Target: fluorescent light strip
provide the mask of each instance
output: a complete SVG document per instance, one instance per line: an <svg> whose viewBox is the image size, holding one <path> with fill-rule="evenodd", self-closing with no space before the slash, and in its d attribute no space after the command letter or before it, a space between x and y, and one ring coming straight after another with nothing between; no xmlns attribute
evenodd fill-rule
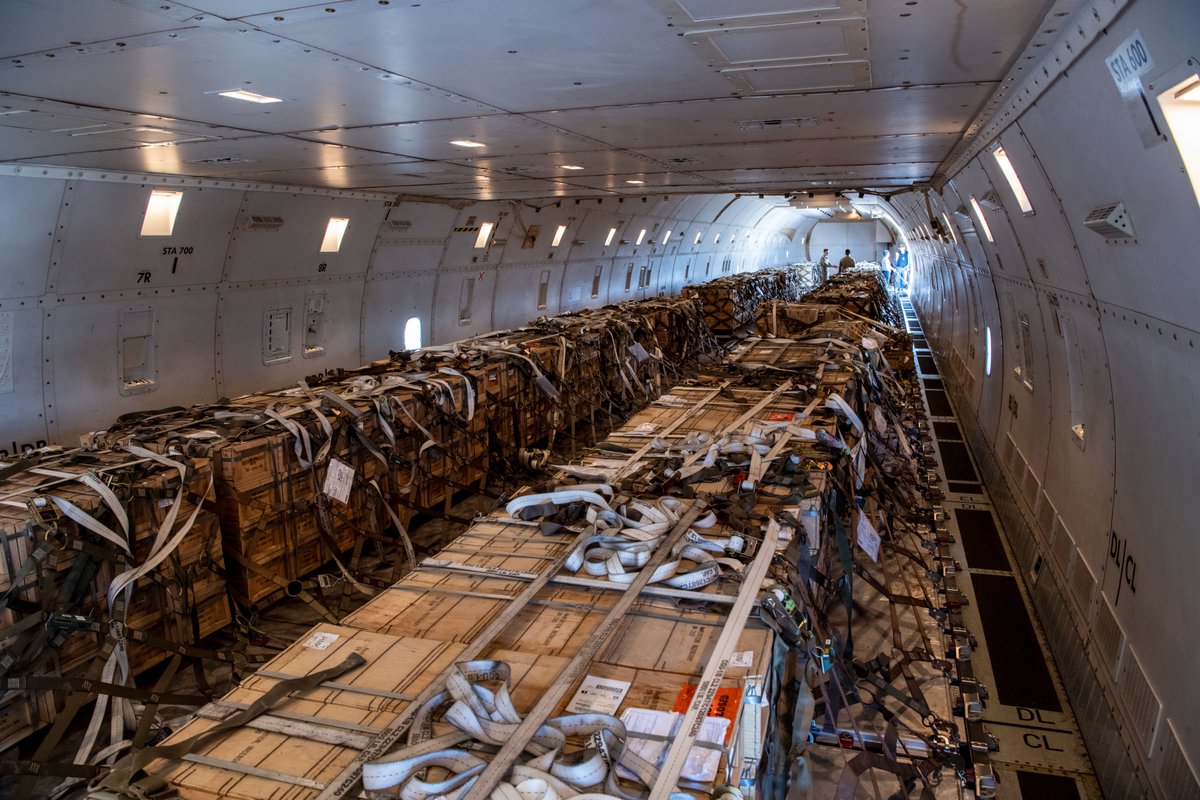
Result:
<svg viewBox="0 0 1200 800"><path fill-rule="evenodd" d="M450 143L454 145L466 148L481 148L486 146L484 143L467 139L461 139L459 140L451 140Z"/></svg>
<svg viewBox="0 0 1200 800"><path fill-rule="evenodd" d="M641 245L645 238L647 232L646 229L641 229L636 241L635 245Z"/></svg>
<svg viewBox="0 0 1200 800"><path fill-rule="evenodd" d="M283 102L282 98L269 96L246 90L238 90L216 92L220 96L260 104L267 104Z"/></svg>
<svg viewBox="0 0 1200 800"><path fill-rule="evenodd" d="M583 166L577 165L570 164L566 165L562 165L562 169L566 170L577 171L585 169Z"/></svg>
<svg viewBox="0 0 1200 800"><path fill-rule="evenodd" d="M605 240L605 248L611 245L618 229L614 227L609 229L609 231Z"/></svg>
<svg viewBox="0 0 1200 800"><path fill-rule="evenodd" d="M1018 202L1021 211L1025 214L1033 214L1033 208L1030 201L1012 164L1003 147L997 147L992 153L1006 179Z"/></svg>
<svg viewBox="0 0 1200 800"><path fill-rule="evenodd" d="M168 236L172 234L177 214L183 195L183 191L152 190L149 198L140 233L141 236Z"/></svg>
<svg viewBox="0 0 1200 800"><path fill-rule="evenodd" d="M665 246L668 242L672 233L671 229L667 229L665 233L662 241L662 245Z"/></svg>
<svg viewBox="0 0 1200 800"><path fill-rule="evenodd" d="M559 225L553 238L551 247L558 247L561 243L563 237L567 229L567 225Z"/></svg>
<svg viewBox="0 0 1200 800"><path fill-rule="evenodd" d="M475 249L482 249L486 247L491 236L494 226L494 222L482 222L480 226L474 246Z"/></svg>
<svg viewBox="0 0 1200 800"><path fill-rule="evenodd" d="M633 179L626 179L625 183L633 185L642 185L645 183L643 180Z"/></svg>
<svg viewBox="0 0 1200 800"><path fill-rule="evenodd" d="M339 252L345 232L349 222L349 218L338 218L334 217L329 219L322 243L320 249L320 253L334 253Z"/></svg>
<svg viewBox="0 0 1200 800"><path fill-rule="evenodd" d="M984 215L981 207L975 197L971 195L969 202L984 233L986 240L990 243L994 243L994 239L988 223Z"/></svg>

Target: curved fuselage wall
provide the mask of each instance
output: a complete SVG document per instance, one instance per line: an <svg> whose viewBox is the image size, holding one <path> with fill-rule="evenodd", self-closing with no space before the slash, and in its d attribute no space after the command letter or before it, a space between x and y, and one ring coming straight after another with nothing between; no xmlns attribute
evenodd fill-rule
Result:
<svg viewBox="0 0 1200 800"><path fill-rule="evenodd" d="M72 443L80 433L106 427L121 413L188 404L288 385L326 369L356 366L405 347L405 327L415 318L426 346L520 325L540 316L643 297L677 293L685 284L798 259L799 251L786 235L755 229L770 204L730 195L570 202L557 204L394 202L382 195L22 167L1 167L0 274L0 451L45 442ZM141 236L149 196L154 189L183 192L170 236ZM321 252L330 218L349 219L339 249Z"/></svg>
<svg viewBox="0 0 1200 800"><path fill-rule="evenodd" d="M906 195L893 204L915 245L914 300L952 396L977 423L995 476L1011 494L1006 514L1015 550L1035 582L1034 590L1069 686L1082 668L1099 675L1094 687L1077 686L1076 713L1104 724L1094 705L1112 707L1124 745L1160 797L1192 796L1194 780L1184 759L1200 760L1200 695L1192 679L1180 679L1180 665L1193 663L1200 637L1194 620L1200 607L1200 537L1195 536L1194 486L1200 476L1200 421L1194 407L1200 388L1198 301L1200 297L1200 207L1157 95L1196 71L1200 42L1194 3L1133 4L1037 99L938 192ZM1123 97L1106 60L1137 34L1154 62ZM1123 201L1135 235L1122 241L1083 224L1095 209ZM1127 759L1094 751L1105 785L1115 793L1135 778L1118 774ZM1023 213L993 151L1002 146L1027 194L1033 213ZM931 207L935 219L954 230L948 242L929 237Z"/></svg>

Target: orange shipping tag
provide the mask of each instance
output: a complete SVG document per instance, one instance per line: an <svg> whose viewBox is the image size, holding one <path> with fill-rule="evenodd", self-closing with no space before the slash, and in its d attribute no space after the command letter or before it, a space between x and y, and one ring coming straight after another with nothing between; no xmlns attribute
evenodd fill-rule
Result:
<svg viewBox="0 0 1200 800"><path fill-rule="evenodd" d="M740 708L741 689L736 687L721 687L717 692L706 716L713 717L720 717L730 720L732 724L727 728L726 737L726 744L734 728ZM672 711L682 714L686 713L696 693L698 685L686 684L680 691L673 706Z"/></svg>

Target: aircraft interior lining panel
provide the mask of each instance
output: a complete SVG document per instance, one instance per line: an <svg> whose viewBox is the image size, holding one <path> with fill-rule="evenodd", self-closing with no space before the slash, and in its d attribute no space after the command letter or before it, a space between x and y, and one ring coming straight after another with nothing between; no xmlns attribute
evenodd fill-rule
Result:
<svg viewBox="0 0 1200 800"><path fill-rule="evenodd" d="M1200 390L1200 371L1190 353L1190 344L1164 340L1156 330L1105 317L1113 375L1114 404L1120 437L1116 443L1116 494L1101 587L1131 645L1139 651L1151 685L1163 702L1168 716L1178 721L1200 719L1200 699L1188 681L1178 681L1178 665L1193 660L1193 641L1182 632L1194 629L1194 611L1200 604L1200 590L1194 577L1194 565L1200 561L1200 547L1194 534L1194 510L1187 498L1179 495L1177 485L1163 477L1191 475L1200 465L1200 456L1193 442L1179 439L1179 433L1194 429L1194 409L1187 403L1159 403L1150 414L1146 408L1146 389L1161 397L1194 398ZM1200 732L1193 726L1181 726L1181 742L1186 753L1200 753ZM1156 631L1178 631L1181 635L1155 636Z"/></svg>
<svg viewBox="0 0 1200 800"><path fill-rule="evenodd" d="M0 259L0 298L38 297L46 291L47 274L50 266L56 224L62 205L65 188L63 181L30 181L8 176L0 176L0 205L6 213L0 214L0 240L5 243ZM0 300L0 307L7 307L10 302Z"/></svg>
<svg viewBox="0 0 1200 800"><path fill-rule="evenodd" d="M48 398L45 410L56 422L55 442L74 442L77 434L108 425L115 416L137 410L175 405L187 406L215 398L213 342L217 300L214 292L143 297L111 295L109 299L58 305L46 311L46 349L48 390L53 392L53 401Z"/></svg>
<svg viewBox="0 0 1200 800"><path fill-rule="evenodd" d="M1135 4L1112 24L1105 39L1082 55L1069 80L1052 87L1045 101L1028 110L1020 119L1021 128L1038 153L1042 165L1061 199L1087 269L1091 289L1097 299L1140 310L1153 309L1157 317L1195 328L1195 304L1170 281L1163 279L1162 267L1185 253L1200 252L1200 212L1174 140L1146 142L1139 136L1143 125L1167 132L1157 97L1167 76L1196 54L1194 5L1186 2ZM1139 79L1146 103L1125 104L1105 63L1120 43L1139 31L1154 63ZM1124 201L1134 233L1135 244L1110 244L1105 237L1082 226L1083 221L1096 207ZM1061 134L1067 128L1104 132L1087 138L1087 147L1079 147L1077 138Z"/></svg>
<svg viewBox="0 0 1200 800"><path fill-rule="evenodd" d="M235 285L222 291L216 313L217 341L218 395L231 396L254 391L264 386L287 386L317 372L355 362L359 354L359 322L362 309L363 280L348 278L330 280L261 282L245 286Z"/></svg>
<svg viewBox="0 0 1200 800"><path fill-rule="evenodd" d="M438 279L434 270L412 273L395 273L370 277L365 285L362 300L361 340L359 362L364 363L387 357L389 352L405 348L405 327L408 320L415 317L420 321L422 346L431 344L432 299Z"/></svg>
<svg viewBox="0 0 1200 800"><path fill-rule="evenodd" d="M239 209L236 226L232 234L223 277L224 281L251 281L326 276L361 275L379 234L380 224L387 210L382 202L341 198L248 192ZM325 241L332 220L347 220L337 243ZM321 252L336 245L337 249Z"/></svg>
<svg viewBox="0 0 1200 800"><path fill-rule="evenodd" d="M64 196L64 205L47 291L58 294L127 291L178 290L183 287L218 284L224 264L229 233L233 228L241 192L143 183L122 184L82 180L68 182ZM143 222L154 190L182 193L170 235L141 235Z"/></svg>
<svg viewBox="0 0 1200 800"><path fill-rule="evenodd" d="M1090 293L1088 277L1076 245L1077 234L1064 214L1056 185L1052 186L1042 166L1047 162L1036 153L1018 121L1004 133L999 141L1017 174L1033 209L1031 213L1021 212L992 155L994 145L980 154L999 189L1008 220L1019 243L1030 278L1036 284L1053 286L1067 291Z"/></svg>
<svg viewBox="0 0 1200 800"><path fill-rule="evenodd" d="M43 309L36 302L24 307L3 300L0 304L0 400L5 412L0 417L0 450L12 454L21 452L25 445L34 446L39 441L52 441L49 425L52 419L57 419L56 409L46 407L46 387L50 374L52 348L43 336L51 323Z"/></svg>

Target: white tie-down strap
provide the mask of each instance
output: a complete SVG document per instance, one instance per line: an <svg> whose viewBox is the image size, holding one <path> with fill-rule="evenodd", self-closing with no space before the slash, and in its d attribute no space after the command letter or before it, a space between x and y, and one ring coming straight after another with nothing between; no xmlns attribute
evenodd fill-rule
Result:
<svg viewBox="0 0 1200 800"><path fill-rule="evenodd" d="M613 488L605 484L583 484L576 486L566 487L553 492L524 495L509 502L506 506L506 512L514 518L521 510L532 507L549 505L560 506L578 502L587 503L607 511L612 511L607 501L601 494L613 495Z"/></svg>
<svg viewBox="0 0 1200 800"><path fill-rule="evenodd" d="M469 740L503 746L523 720L513 707L509 693L510 670L505 662L481 660L455 664L446 680L446 689L426 702L415 716L407 747L385 759L363 765L363 787L370 792L383 792L403 800L455 800L468 791L487 762L455 746ZM532 757L525 763L512 766L508 782L499 784L492 794L493 800L632 800L618 785L616 767L622 759L627 731L619 719L604 714L576 714L547 720L524 748ZM432 714L448 702L453 701L444 719L460 732L432 739ZM586 741L584 749L567 757L564 752L569 736ZM625 767L640 776L649 772L646 765L633 758ZM424 771L434 766L450 774L439 781L430 780ZM495 691L481 685L484 680L500 683ZM582 790L603 785L607 792L589 793Z"/></svg>

